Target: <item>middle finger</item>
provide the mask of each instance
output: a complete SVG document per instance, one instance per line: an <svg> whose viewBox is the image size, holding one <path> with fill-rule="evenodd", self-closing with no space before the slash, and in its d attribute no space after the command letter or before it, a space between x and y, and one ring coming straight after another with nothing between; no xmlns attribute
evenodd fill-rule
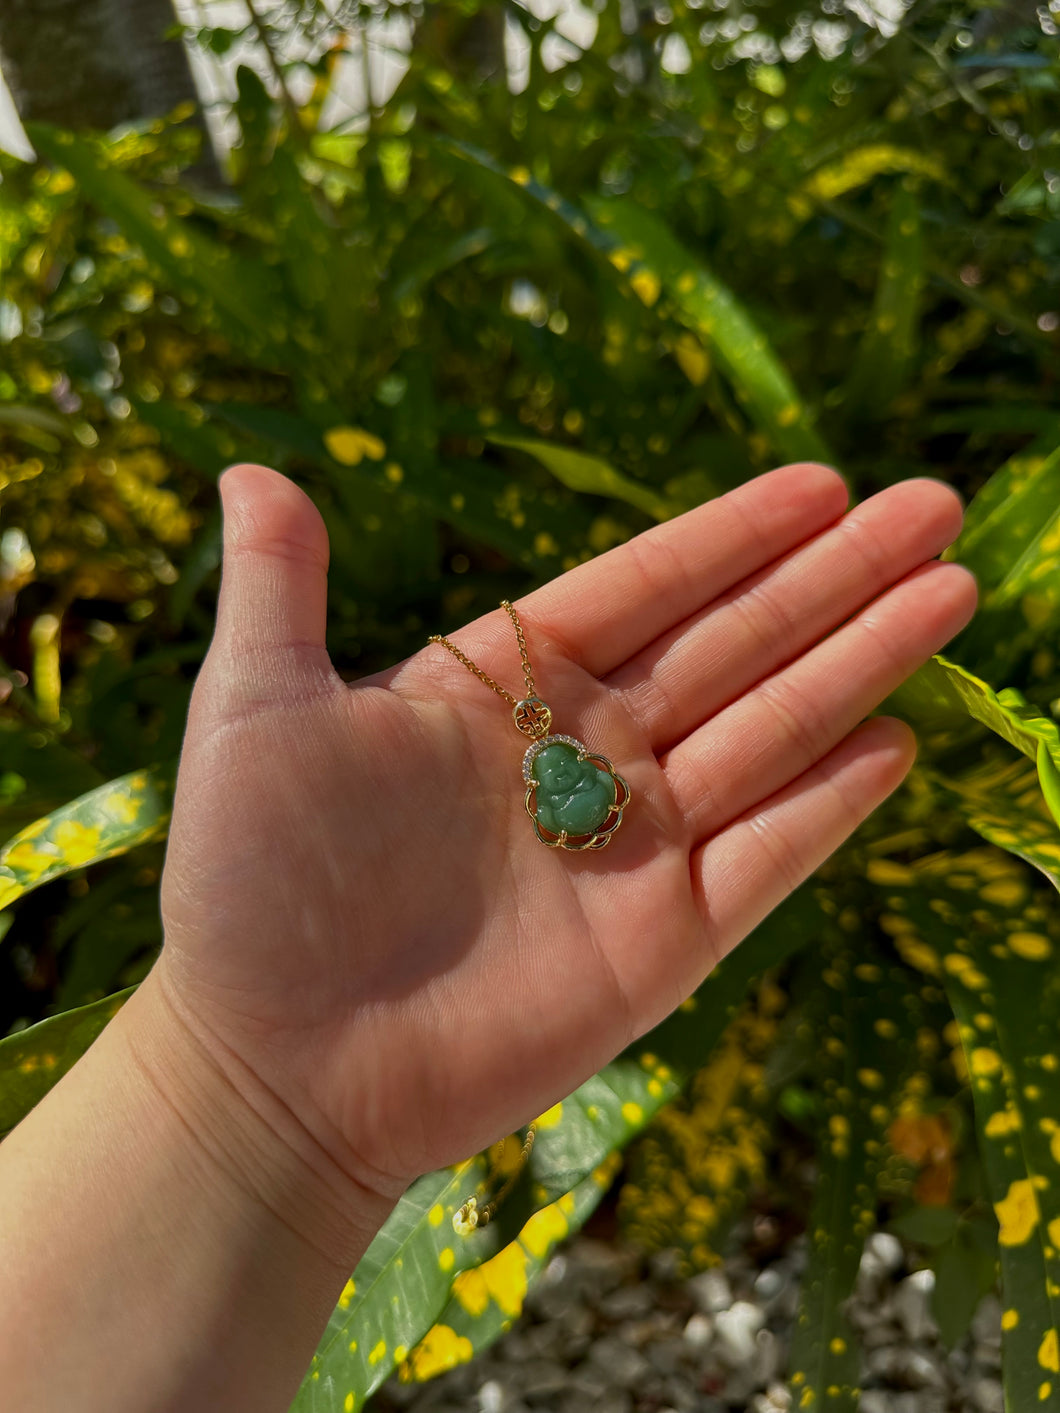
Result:
<svg viewBox="0 0 1060 1413"><path fill-rule="evenodd" d="M839 523L790 554L765 567L660 638L604 679L645 731L658 755L847 619L953 541L961 528L962 508L958 496L941 482L918 478L890 487L852 510Z"/></svg>

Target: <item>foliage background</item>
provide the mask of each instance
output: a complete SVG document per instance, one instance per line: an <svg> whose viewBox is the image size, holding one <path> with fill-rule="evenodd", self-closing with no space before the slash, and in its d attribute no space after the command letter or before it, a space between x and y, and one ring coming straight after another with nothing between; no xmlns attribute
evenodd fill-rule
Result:
<svg viewBox="0 0 1060 1413"><path fill-rule="evenodd" d="M332 538L328 647L351 681L508 597L784 459L823 458L843 469L859 498L910 474L941 476L975 501L958 553L981 577L984 611L940 663L898 697L921 734L922 760L908 788L706 984L712 988L606 1076L614 1109L601 1136L586 1096L541 1133L529 1187L416 1297L383 1362L337 1361L338 1333L387 1319L383 1262L366 1303L350 1292L304 1389L304 1407L333 1407L324 1388L368 1394L395 1363L421 1378L499 1335L551 1243L585 1217L615 1176L609 1156L661 1115L628 1156L618 1205L626 1232L649 1244L677 1244L691 1267L712 1263L746 1201L774 1214L775 1239L808 1226L814 1248L791 1379L801 1407L856 1401L857 1345L840 1312L865 1234L880 1219L927 1245L944 1336L958 1340L1002 1261L1008 1406L1060 1407L1055 1310L1060 1210L1048 1188L1060 1110L1052 1037L1060 1007L1052 966L1060 840L1047 804L1057 763L1059 420L1060 160L1056 26L1049 10L922 2L894 15L834 4L598 5L586 48L518 5L320 6L305 0L190 29L187 39L218 55L249 43L269 82L239 67L226 185L211 182L185 111L98 134L30 126L40 162L2 161L0 347L0 836L0 1032L9 1031L2 1130L40 1094L110 1012L23 1030L134 985L160 945L157 896L168 789L192 680L209 640L220 552L215 477L237 458L279 465L314 494ZM397 19L412 36L408 67L392 95L343 124L329 121L331 85L368 36ZM423 1214L464 1195L468 1173L432 1175L395 1218L410 1240L436 1241ZM468 1294L494 1260L489 1299ZM511 55L526 55L513 93Z"/></svg>

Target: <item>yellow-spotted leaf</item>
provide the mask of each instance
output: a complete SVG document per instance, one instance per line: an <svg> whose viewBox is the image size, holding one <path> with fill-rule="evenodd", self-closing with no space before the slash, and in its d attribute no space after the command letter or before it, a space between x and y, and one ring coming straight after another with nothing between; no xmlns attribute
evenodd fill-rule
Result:
<svg viewBox="0 0 1060 1413"><path fill-rule="evenodd" d="M1038 868L1060 889L1060 831L1041 788L1041 771L1033 763L1021 757L988 760L956 776L934 775L934 783L957 807L969 823L983 838ZM1040 750L1046 751L1044 741Z"/></svg>
<svg viewBox="0 0 1060 1413"><path fill-rule="evenodd" d="M1055 721L1042 716L1013 688L996 692L969 671L937 656L916 673L890 700L914 722L930 731L941 730L941 739L952 745L960 742L962 717L989 728L1027 759L992 755L959 773L932 772L935 783L953 799L970 824L981 836L1040 868L1060 890L1060 827L1057 822L1060 801L1060 729Z"/></svg>
<svg viewBox="0 0 1060 1413"><path fill-rule="evenodd" d="M422 1177L408 1189L362 1258L341 1296L292 1407L292 1413L344 1413L359 1408L424 1337L447 1304L455 1276L494 1256L503 1244L499 1228L488 1226L475 1234L474 1242L461 1241L454 1232L452 1218L470 1191L487 1178L488 1163L481 1157Z"/></svg>
<svg viewBox="0 0 1060 1413"><path fill-rule="evenodd" d="M1056 566L1060 546L1060 447L1049 454L1034 452L1017 454L991 477L967 507L961 534L948 555L966 565L975 573L986 603L996 595L1012 600L1024 589L1053 576L1046 572L1034 573L1044 559Z"/></svg>
<svg viewBox="0 0 1060 1413"><path fill-rule="evenodd" d="M490 444L512 448L533 457L563 484L575 491L622 500L658 521L664 520L676 513L676 508L650 487L637 482L619 472L603 459L556 443L493 434L485 438Z"/></svg>
<svg viewBox="0 0 1060 1413"><path fill-rule="evenodd" d="M817 1142L818 1175L810 1222L810 1250L790 1356L792 1407L811 1413L854 1413L859 1404L860 1335L844 1314L844 1304L853 1291L864 1243L876 1222L878 1179L889 1157L887 1135L916 1062L915 1047L896 1043L897 1037L916 1032L920 1008L919 991L910 973L861 936L854 942L834 923L825 925L806 1003L807 1017L820 1041L817 1075L821 1098ZM865 900L860 896L850 909L859 918L866 916Z"/></svg>
<svg viewBox="0 0 1060 1413"><path fill-rule="evenodd" d="M96 1002L49 1018L0 1040L0 1138L12 1129L74 1064L114 1016L135 988L130 988Z"/></svg>
<svg viewBox="0 0 1060 1413"><path fill-rule="evenodd" d="M21 830L0 849L0 907L6 907L29 891L71 871L120 854L165 834L172 800L173 768L167 766L141 770L112 780Z"/></svg>
<svg viewBox="0 0 1060 1413"><path fill-rule="evenodd" d="M512 1326L520 1316L529 1289L540 1278L555 1247L581 1227L604 1196L621 1166L620 1156L615 1152L603 1165L570 1192L532 1214L519 1231L518 1237L482 1264L461 1273L453 1282L452 1295L435 1324L397 1367L402 1382L424 1382L458 1363L478 1356Z"/></svg>
<svg viewBox="0 0 1060 1413"><path fill-rule="evenodd" d="M715 1263L725 1247L733 1222L744 1209L749 1191L765 1180L775 1136L776 1084L766 1079L785 1017L787 993L768 972L727 1028L705 1064L697 1070L686 1090L660 1110L627 1159L618 1209L622 1236L646 1250L665 1249L675 1254L679 1271L688 1276Z"/></svg>
<svg viewBox="0 0 1060 1413"><path fill-rule="evenodd" d="M724 281L684 247L659 218L636 204L619 200L589 199L584 211L540 183L523 167L507 171L484 151L446 138L435 141L435 149L506 181L551 213L572 235L608 260L630 291L642 304L691 332L724 373L748 416L777 452L792 459L829 459L826 445L813 426L812 415L752 315Z"/></svg>
<svg viewBox="0 0 1060 1413"><path fill-rule="evenodd" d="M1044 743L1054 762L1060 765L1060 729L1054 721L1044 717L1013 688L996 691L974 673L940 655L936 655L904 683L888 700L892 708L907 716L913 724L922 726L927 732L960 730L971 721L986 727L1032 760L1037 760L1039 745Z"/></svg>
<svg viewBox="0 0 1060 1413"><path fill-rule="evenodd" d="M890 698L893 705L924 730L929 743L949 749L966 743L968 725L985 726L1022 754L1013 757L996 751L958 772L932 770L931 779L982 837L1041 869L1060 890L1060 828L1056 811L1060 806L1060 732L1056 722L1042 716L1012 688L996 692L975 675L941 657L934 658Z"/></svg>
<svg viewBox="0 0 1060 1413"><path fill-rule="evenodd" d="M937 159L920 151L891 144L879 143L861 146L839 158L819 166L804 183L798 193L788 199L793 211L803 219L809 217L817 203L831 201L863 186L880 176L892 174L912 174L924 176L948 184L953 179L944 164Z"/></svg>
<svg viewBox="0 0 1060 1413"><path fill-rule="evenodd" d="M959 642L961 659L992 680L1003 679L1017 663L1041 644L1052 642L1060 617L1060 447L1047 455L1032 448L1015 456L992 477L969 505L961 537L947 554L972 568L980 587L979 613Z"/></svg>
<svg viewBox="0 0 1060 1413"><path fill-rule="evenodd" d="M1024 864L996 849L984 848L958 856L936 856L922 860L908 874L909 884L893 883L888 901L894 915L904 919L904 938L933 952L956 1017L974 1101L979 1145L997 1222L1002 1285L1003 1378L1007 1408L1060 1411L1060 1363L1056 1338L1060 1321L1060 907Z"/></svg>
<svg viewBox="0 0 1060 1413"><path fill-rule="evenodd" d="M682 244L656 215L633 203L592 198L587 204L598 234L594 243L605 251L638 296L686 327L715 358L749 417L779 453L791 459L829 460L828 448L814 426L810 410L748 309L723 280Z"/></svg>
<svg viewBox="0 0 1060 1413"><path fill-rule="evenodd" d="M402 501L508 556L512 561L541 572L556 573L566 556L574 556L590 539L591 507L569 499L561 505L482 460L443 458L421 452L399 461L378 433L345 423L319 424L298 413L248 404L205 404L209 417L260 439L257 453L282 469L305 460L318 462L328 474L342 513L329 527L338 536L350 536L360 558L373 548L384 520L400 523Z"/></svg>

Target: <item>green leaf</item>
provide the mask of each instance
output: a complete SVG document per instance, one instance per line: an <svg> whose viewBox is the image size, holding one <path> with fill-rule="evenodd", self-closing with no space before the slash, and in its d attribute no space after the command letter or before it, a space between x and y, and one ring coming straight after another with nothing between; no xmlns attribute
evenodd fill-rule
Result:
<svg viewBox="0 0 1060 1413"><path fill-rule="evenodd" d="M472 1247L453 1234L452 1217L477 1180L486 1180L488 1164L481 1158L422 1177L408 1189L368 1249L339 1299L290 1413L345 1413L358 1408L423 1336L447 1302L454 1276L499 1249L499 1232L488 1226L476 1235Z"/></svg>
<svg viewBox="0 0 1060 1413"><path fill-rule="evenodd" d="M856 1411L859 1393L860 1335L844 1314L844 1304L853 1291L865 1239L875 1226L878 1178L888 1154L886 1135L904 1084L916 1061L910 1047L895 1043L895 1036L915 1031L920 1008L919 992L906 968L894 965L859 939L856 948L833 922L828 922L819 944L820 958L810 970L811 997L807 1008L815 1032L822 1037L816 1074L822 1101L817 1143L818 1175L810 1222L810 1251L790 1355L792 1406L804 1410Z"/></svg>
<svg viewBox="0 0 1060 1413"><path fill-rule="evenodd" d="M844 393L844 413L849 420L877 421L885 415L895 396L901 391L915 352L919 302L923 273L920 202L916 187L908 181L895 186L872 312Z"/></svg>
<svg viewBox="0 0 1060 1413"><path fill-rule="evenodd" d="M553 1203L535 1212L520 1230L518 1237L482 1265L464 1272L454 1283L453 1294L434 1324L398 1371L403 1382L422 1382L438 1375L455 1353L461 1360L477 1357L513 1326L522 1309L526 1293L544 1272L555 1246L579 1229L600 1202L622 1164L617 1154L607 1163Z"/></svg>
<svg viewBox="0 0 1060 1413"><path fill-rule="evenodd" d="M172 454L213 482L226 466L243 461L252 461L258 452L258 443L248 438L236 438L224 427L216 425L205 419L202 409L195 403L173 403L161 399L154 402L132 399L138 418L158 431L164 444Z"/></svg>
<svg viewBox="0 0 1060 1413"><path fill-rule="evenodd" d="M942 1340L952 1350L967 1334L981 1297L994 1287L996 1276L996 1259L993 1253L984 1253L966 1234L966 1223L956 1229L953 1238L936 1252L934 1261L935 1285L932 1292L931 1309Z"/></svg>
<svg viewBox="0 0 1060 1413"><path fill-rule="evenodd" d="M559 1199L530 1214L509 1195L505 1224L496 1221L466 1237L455 1235L451 1219L470 1192L487 1177L487 1165L482 1157L422 1178L406 1193L358 1266L332 1316L292 1408L292 1413L337 1413L362 1404L397 1367L405 1380L423 1380L475 1356L502 1334L520 1315L528 1288L542 1272L555 1245L581 1226L606 1192L621 1164L615 1155ZM513 1209L525 1216L510 1240Z"/></svg>
<svg viewBox="0 0 1060 1413"><path fill-rule="evenodd" d="M968 718L986 727L1032 760L1037 760L1039 744L1045 744L1054 762L1060 762L1060 729L1055 722L1042 716L1014 688L997 692L975 674L941 655L935 655L887 699L891 707L907 715L914 725L921 724L929 730L962 727Z"/></svg>
<svg viewBox="0 0 1060 1413"><path fill-rule="evenodd" d="M117 867L66 910L58 920L67 939L62 962L62 978L56 993L56 1009L67 1010L106 996L145 975L159 953L163 940L157 881L136 886L136 865ZM60 925L53 931L54 945L59 946ZM151 868L150 874L157 879L157 871ZM96 904L95 894L103 895Z"/></svg>
<svg viewBox="0 0 1060 1413"><path fill-rule="evenodd" d="M166 278L173 290L208 316L213 314L221 331L253 356L263 357L283 351L280 361L295 360L296 350L286 347L288 336L283 320L273 318L271 311L279 305L279 291L268 267L243 250L237 255L205 234L201 229L166 211L159 201L108 161L101 146L48 124L37 122L26 124L32 143L48 160L70 172L86 196L119 225L127 237Z"/></svg>
<svg viewBox="0 0 1060 1413"><path fill-rule="evenodd" d="M1033 573L1041 560L1044 540L1049 562L1056 564L1053 556L1060 555L1060 541L1056 528L1060 521L1060 447L1049 455L1016 455L992 476L968 505L961 534L949 554L974 572L983 591L992 597L1005 585L1004 595L1012 599L1029 581L1045 579L1048 575Z"/></svg>
<svg viewBox="0 0 1060 1413"><path fill-rule="evenodd" d="M211 574L220 567L222 560L222 520L220 507L216 507L205 516L202 525L184 556L178 579L173 586L167 602L168 618L175 628L181 629L197 595Z"/></svg>
<svg viewBox="0 0 1060 1413"><path fill-rule="evenodd" d="M1034 763L1034 768L1010 759L989 758L957 774L932 771L929 777L952 798L971 826L987 840L1035 865L1060 889L1060 841L1055 814L1042 791L1046 780L1056 802L1057 767L1060 760L1060 729L1055 721L1042 716L1014 688L997 692L969 671L937 655L892 695L891 702L914 722L930 729L943 728L942 740L959 738L962 716L987 727Z"/></svg>
<svg viewBox="0 0 1060 1413"><path fill-rule="evenodd" d="M562 505L528 485L518 484L498 469L481 460L427 457L420 453L397 460L381 438L360 428L319 424L294 412L237 403L207 407L210 414L261 438L282 467L295 458L315 460L345 502L347 526L356 533L374 521L359 502L360 491L384 492L392 506L400 506L400 497L407 497L420 509L486 545L502 551L516 563L555 574L564 555L582 548L588 538L591 516L588 508L569 501ZM327 438L338 447L337 434L366 437L371 450L361 454L359 460L339 463L326 449Z"/></svg>
<svg viewBox="0 0 1060 1413"><path fill-rule="evenodd" d="M961 657L989 677L1005 676L1019 659L1041 642L1049 642L1060 620L1060 451L1059 447L1046 456L1031 450L1018 454L996 472L969 505L961 536L947 554L975 572L980 588L979 614L959 641Z"/></svg>
<svg viewBox="0 0 1060 1413"><path fill-rule="evenodd" d="M618 268L625 268L631 289L649 306L655 303L654 295L665 291L667 312L690 331L710 350L730 381L737 398L764 435L781 454L793 460L831 460L827 446L813 426L809 410L760 327L730 288L680 243L659 218L633 203L592 199L587 205L602 232L599 243Z"/></svg>
<svg viewBox="0 0 1060 1413"><path fill-rule="evenodd" d="M433 240L425 251L410 260L406 250L399 251L393 263L393 279L387 283L383 293L391 307L396 307L410 296L418 293L445 271L489 248L496 236L490 227L480 227L464 233L441 245Z"/></svg>
<svg viewBox="0 0 1060 1413"><path fill-rule="evenodd" d="M6 792L0 811L0 839L5 840L49 811L69 801L71 797L88 791L103 783L105 778L95 766L45 731L28 725L20 716L0 716L0 774L17 776L22 783L10 782L15 788Z"/></svg>
<svg viewBox="0 0 1060 1413"><path fill-rule="evenodd" d="M1038 744L1036 763L1039 781L1043 796L1055 821L1060 827L1060 773L1045 741L1041 739Z"/></svg>
<svg viewBox="0 0 1060 1413"><path fill-rule="evenodd" d="M567 487L580 493L604 496L625 501L658 521L666 520L676 512L663 496L617 471L604 459L551 442L492 434L485 437L489 443L521 451L533 457Z"/></svg>
<svg viewBox="0 0 1060 1413"><path fill-rule="evenodd" d="M0 1137L15 1127L82 1055L136 988L130 988L88 1005L56 1015L0 1040Z"/></svg>
<svg viewBox="0 0 1060 1413"><path fill-rule="evenodd" d="M1047 435L1052 445L1060 432L1060 419L1054 410L1035 404L1005 403L997 406L981 406L972 404L962 407L952 408L927 416L922 425L925 431L933 435L948 432L957 431L979 436L998 434L1032 434ZM977 500L976 496L965 516L965 528ZM1026 449L1020 456L1027 456Z"/></svg>
<svg viewBox="0 0 1060 1413"><path fill-rule="evenodd" d="M811 415L762 331L727 285L686 249L659 218L630 202L592 198L584 212L533 178L524 168L508 172L487 153L466 144L442 139L435 142L436 149L500 178L553 213L556 219L582 242L608 259L622 275L626 285L648 308L657 307L690 331L712 352L750 416L778 452L793 459L829 459L826 445L812 426Z"/></svg>
<svg viewBox="0 0 1060 1413"><path fill-rule="evenodd" d="M988 841L1033 865L1060 890L1060 833L1041 793L1038 773L1031 763L1020 757L1006 760L989 760L957 776L932 773L933 782L952 800L972 828Z"/></svg>
<svg viewBox="0 0 1060 1413"><path fill-rule="evenodd" d="M888 900L899 949L913 945L932 953L956 1015L972 1086L977 1133L991 1199L998 1219L1003 1305L1003 1378L1007 1408L1060 1410L1057 1339L1060 1316L1060 1069L1060 909L1053 894L1034 887L1034 873L998 849L983 848L958 856L938 855L919 861L909 872L909 883L893 882Z"/></svg>
<svg viewBox="0 0 1060 1413"><path fill-rule="evenodd" d="M137 771L115 779L95 789L21 830L0 851L0 908L9 905L24 894L68 872L120 854L163 835L168 822L172 796L173 766L166 766Z"/></svg>
<svg viewBox="0 0 1060 1413"><path fill-rule="evenodd" d="M862 186L883 174L914 174L929 177L946 184L952 184L952 176L940 160L924 152L891 144L877 143L863 145L820 167L804 182L799 196L791 197L791 204L798 214L808 215L813 208L808 202L830 201Z"/></svg>
<svg viewBox="0 0 1060 1413"><path fill-rule="evenodd" d="M959 1220L957 1212L950 1207L922 1206L905 1213L889 1222L888 1230L911 1241L930 1246L942 1245L952 1240Z"/></svg>

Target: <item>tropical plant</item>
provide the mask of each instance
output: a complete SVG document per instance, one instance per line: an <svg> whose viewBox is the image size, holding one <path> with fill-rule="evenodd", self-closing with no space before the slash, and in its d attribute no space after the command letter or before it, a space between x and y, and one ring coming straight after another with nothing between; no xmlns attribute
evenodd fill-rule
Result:
<svg viewBox="0 0 1060 1413"><path fill-rule="evenodd" d="M920 762L906 789L715 971L679 1011L539 1121L533 1153L490 1226L459 1236L451 1219L469 1192L513 1174L519 1139L413 1184L349 1282L295 1404L302 1410L358 1409L391 1371L419 1380L470 1357L509 1327L554 1244L584 1221L621 1168L618 1153L660 1116L631 1166L621 1205L635 1234L684 1246L691 1266L708 1262L783 1134L817 1153L810 1258L790 1375L799 1408L857 1406L859 1344L842 1312L865 1237L881 1216L931 1250L942 1333L957 1340L1000 1263L1008 1408L1060 1409L1055 1293L1060 1289L1060 1078L1057 1074L1060 743L1050 707L1060 688L1054 637L1060 613L1060 421L1050 400L1057 367L1057 130L1049 112L1060 66L1040 27L984 35L976 15L919 8L889 37L859 22L837 37L782 4L717 19L692 6L657 11L627 31L610 3L583 51L516 7L507 13L530 49L525 89L477 80L443 25L421 27L406 77L356 132L320 125L338 54L324 43L309 103L277 102L250 70L240 70L230 197L194 197L178 180L191 140L158 124L107 138L34 126L38 166L5 165L0 247L4 267L3 574L11 691L4 709L0 923L23 984L13 1019L55 1012L0 1041L0 1130L10 1128L91 1041L158 948L157 881L172 771L191 679L209 634L219 536L212 481L241 457L279 464L315 494L333 540L329 647L348 675L374 670L441 630L781 460L821 456L841 466L861 495L911 473L941 474L974 496L956 555L979 575L982 611L963 636L894 697L921 737ZM474 8L444 10L458 32Z"/></svg>

